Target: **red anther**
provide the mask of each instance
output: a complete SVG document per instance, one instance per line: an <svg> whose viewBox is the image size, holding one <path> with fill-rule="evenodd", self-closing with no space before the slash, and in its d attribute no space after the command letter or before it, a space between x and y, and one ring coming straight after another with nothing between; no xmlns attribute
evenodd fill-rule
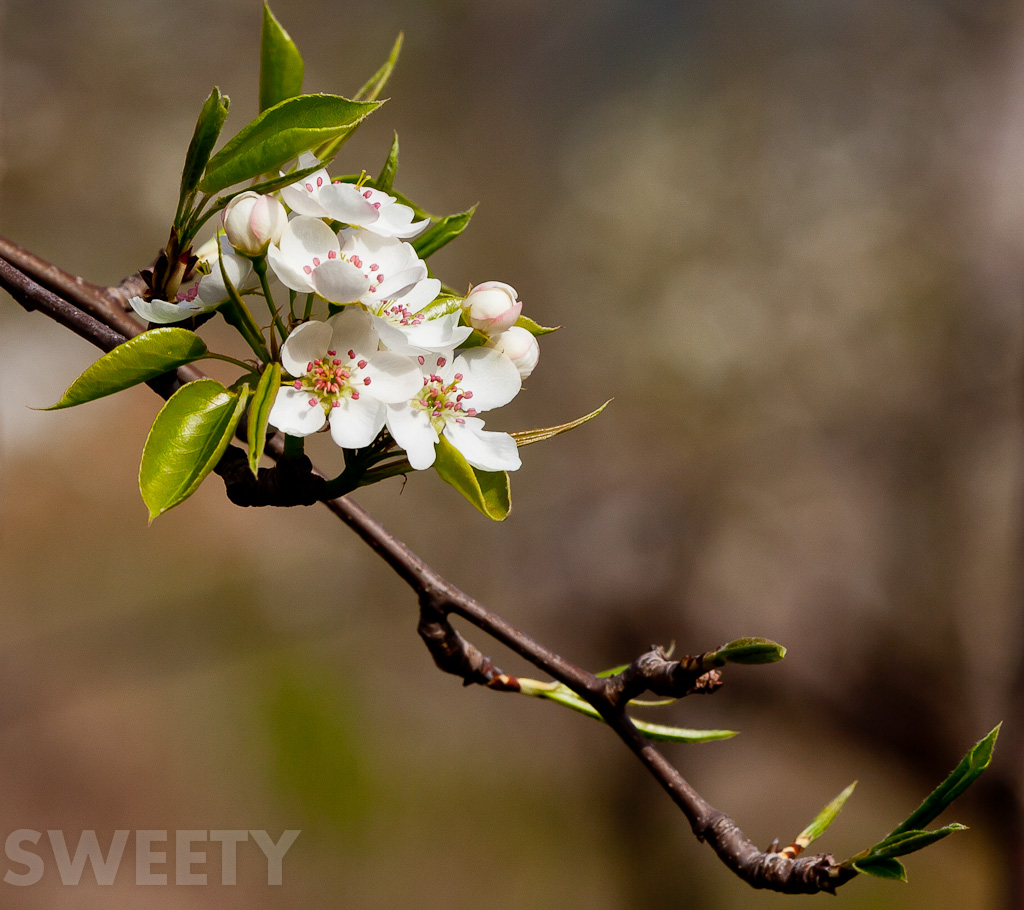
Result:
<svg viewBox="0 0 1024 910"><path fill-rule="evenodd" d="M332 362L335 366L339 366L342 362L339 358L334 358Z"/></svg>
<svg viewBox="0 0 1024 910"><path fill-rule="evenodd" d="M307 265L305 265L304 267L303 265L303 270L307 275L311 274L312 270L313 270L311 266Z"/></svg>
<svg viewBox="0 0 1024 910"><path fill-rule="evenodd" d="M300 380L295 380L293 384L294 388L297 390L301 390L302 386L302 384Z"/></svg>
<svg viewBox="0 0 1024 910"><path fill-rule="evenodd" d="M462 373L456 373L453 378L456 382L460 382L462 381L464 377Z"/></svg>
<svg viewBox="0 0 1024 910"><path fill-rule="evenodd" d="M318 176L317 181L317 186L318 188L322 186L323 184L323 178Z"/></svg>
<svg viewBox="0 0 1024 910"><path fill-rule="evenodd" d="M463 425L465 424L465 420L462 418L456 418L456 423Z"/></svg>
<svg viewBox="0 0 1024 910"><path fill-rule="evenodd" d="M370 190L366 190L363 194L364 198L370 199L372 195L372 191Z"/></svg>
<svg viewBox="0 0 1024 910"><path fill-rule="evenodd" d="M379 266L377 264L373 264L369 266L369 268L371 272L375 272L378 270Z"/></svg>
<svg viewBox="0 0 1024 910"><path fill-rule="evenodd" d="M313 369L314 364L311 360L307 365L307 372L311 372Z"/></svg>
<svg viewBox="0 0 1024 910"><path fill-rule="evenodd" d="M313 187L308 181L305 185L306 190L311 193L313 192Z"/></svg>
<svg viewBox="0 0 1024 910"><path fill-rule="evenodd" d="M331 407L333 408L337 408L340 406L340 402L336 400L332 402Z"/></svg>
<svg viewBox="0 0 1024 910"><path fill-rule="evenodd" d="M365 360L361 360L357 362L357 364L358 368L362 369L366 367L368 362Z"/></svg>
<svg viewBox="0 0 1024 910"><path fill-rule="evenodd" d="M350 359L354 359L355 355L354 350L350 349L348 352L348 356Z"/></svg>
<svg viewBox="0 0 1024 910"><path fill-rule="evenodd" d="M377 289L376 285L371 285L367 290L371 293L375 293Z"/></svg>
<svg viewBox="0 0 1024 910"><path fill-rule="evenodd" d="M338 254L336 251L332 250L328 252L328 258L332 260L337 258Z"/></svg>
<svg viewBox="0 0 1024 910"><path fill-rule="evenodd" d="M474 408L469 408L466 412L467 416L471 417L475 416L479 412Z"/></svg>
<svg viewBox="0 0 1024 910"><path fill-rule="evenodd" d="M314 398L310 398L308 403L309 403L310 407L315 406L318 404L318 399Z"/></svg>
<svg viewBox="0 0 1024 910"><path fill-rule="evenodd" d="M464 392L464 396L467 400L468 399L472 398L474 393L472 391L468 390Z"/></svg>
<svg viewBox="0 0 1024 910"><path fill-rule="evenodd" d="M357 391L353 390L352 393L351 398L354 400L358 400L360 397L360 393Z"/></svg>
<svg viewBox="0 0 1024 910"><path fill-rule="evenodd" d="M421 355L417 357L417 359L419 364L422 365L425 363L425 357Z"/></svg>
<svg viewBox="0 0 1024 910"><path fill-rule="evenodd" d="M381 205L381 203L377 202L373 203L373 207L378 210L380 209Z"/></svg>
<svg viewBox="0 0 1024 910"><path fill-rule="evenodd" d="M363 382L364 386L367 386L371 384L371 377L364 377Z"/></svg>
<svg viewBox="0 0 1024 910"><path fill-rule="evenodd" d="M384 277L383 273L381 273L376 275L376 279L378 283L382 282L384 281Z"/></svg>
<svg viewBox="0 0 1024 910"><path fill-rule="evenodd" d="M438 367L442 367L445 366L446 362L446 358L442 357L438 357L437 361L436 362Z"/></svg>

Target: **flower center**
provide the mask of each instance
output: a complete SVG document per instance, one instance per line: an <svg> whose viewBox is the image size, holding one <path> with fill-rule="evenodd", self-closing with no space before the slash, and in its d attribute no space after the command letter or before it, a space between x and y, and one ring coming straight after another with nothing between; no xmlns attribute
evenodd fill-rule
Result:
<svg viewBox="0 0 1024 910"><path fill-rule="evenodd" d="M404 326L417 326L422 324L425 320L424 314L420 312L410 312L408 307L398 302L386 300L378 313L378 315L394 323Z"/></svg>
<svg viewBox="0 0 1024 910"><path fill-rule="evenodd" d="M335 350L329 350L326 357L308 363L305 375L292 383L295 390L303 390L310 393L309 403L310 407L321 406L326 410L339 407L341 399L346 398L358 400L360 396L358 386L369 386L372 379L368 376L360 378L359 374L367 365L367 360L359 358L352 349L347 352L347 359L338 358Z"/></svg>
<svg viewBox="0 0 1024 910"><path fill-rule="evenodd" d="M435 373L423 376L423 384L419 394L411 403L413 407L425 412L435 430L440 432L449 420L461 424L465 423L465 417L474 417L478 413L476 409L468 406L468 402L473 396L473 392L462 388L460 384L464 378L463 373L455 373L451 382L446 384L441 376ZM436 361L437 368L443 367L447 359L439 356ZM421 356L418 360L422 366L426 358Z"/></svg>

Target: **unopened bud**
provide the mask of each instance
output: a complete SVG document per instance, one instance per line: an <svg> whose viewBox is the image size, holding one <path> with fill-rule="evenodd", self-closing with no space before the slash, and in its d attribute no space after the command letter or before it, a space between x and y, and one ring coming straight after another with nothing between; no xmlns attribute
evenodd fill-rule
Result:
<svg viewBox="0 0 1024 910"><path fill-rule="evenodd" d="M526 379L535 369L539 360L539 345L535 337L526 329L517 326L513 326L488 340L488 345L509 358L516 367L522 379Z"/></svg>
<svg viewBox="0 0 1024 910"><path fill-rule="evenodd" d="M237 196L228 203L223 212L222 221L227 238L233 248L243 255L251 258L264 254L270 244L279 242L287 224L287 214L283 206L276 198L247 191Z"/></svg>
<svg viewBox="0 0 1024 910"><path fill-rule="evenodd" d="M510 285L495 281L488 281L474 287L463 301L463 307L466 312L467 320L471 326L489 336L494 336L511 328L519 317L522 309L522 302L517 300L517 292Z"/></svg>

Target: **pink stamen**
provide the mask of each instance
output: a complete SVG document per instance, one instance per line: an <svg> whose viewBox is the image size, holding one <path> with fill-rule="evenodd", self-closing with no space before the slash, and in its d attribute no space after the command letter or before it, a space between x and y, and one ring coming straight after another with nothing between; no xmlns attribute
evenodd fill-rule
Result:
<svg viewBox="0 0 1024 910"><path fill-rule="evenodd" d="M363 380L363 384L368 387L371 383L371 379L370 377L366 377Z"/></svg>
<svg viewBox="0 0 1024 910"><path fill-rule="evenodd" d="M357 362L357 364L358 368L363 369L367 366L367 361L365 360L361 360Z"/></svg>
<svg viewBox="0 0 1024 910"><path fill-rule="evenodd" d="M310 407L315 406L318 404L318 399L314 398L310 398L308 403Z"/></svg>
<svg viewBox="0 0 1024 910"><path fill-rule="evenodd" d="M307 275L311 274L312 270L313 270L311 266L307 265L303 266L303 270Z"/></svg>
<svg viewBox="0 0 1024 910"><path fill-rule="evenodd" d="M323 178L318 176L317 181L317 186L318 188L322 186L323 184Z"/></svg>
<svg viewBox="0 0 1024 910"><path fill-rule="evenodd" d="M332 250L328 254L328 258L332 260L337 258L338 254L337 252Z"/></svg>

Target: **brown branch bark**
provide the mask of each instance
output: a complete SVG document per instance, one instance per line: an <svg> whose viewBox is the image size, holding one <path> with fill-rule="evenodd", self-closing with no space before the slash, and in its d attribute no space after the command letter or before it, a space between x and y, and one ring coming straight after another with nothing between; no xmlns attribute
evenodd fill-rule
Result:
<svg viewBox="0 0 1024 910"><path fill-rule="evenodd" d="M708 843L726 866L751 886L790 894L832 892L857 874L840 868L829 854L790 858L774 850L759 851L732 819L709 804L624 714L627 703L645 691L673 697L713 691L721 685L720 672L703 667L700 657L671 661L660 648L653 648L616 676L601 679L544 646L448 582L350 498L341 496L323 503L401 577L417 596L420 606L419 632L438 667L471 683L509 692L519 689L514 677L506 675L450 625L449 615L459 616L567 687L595 708L684 814L697 838ZM144 330L126 311L127 298L139 290L135 278L105 289L63 271L0 236L0 285L25 309L40 311L105 351ZM204 376L200 370L188 365L149 384L166 399L181 384ZM323 480L320 473L284 460L283 442L279 436L269 439L265 453L294 472ZM229 481L243 452L232 446L218 470Z"/></svg>

